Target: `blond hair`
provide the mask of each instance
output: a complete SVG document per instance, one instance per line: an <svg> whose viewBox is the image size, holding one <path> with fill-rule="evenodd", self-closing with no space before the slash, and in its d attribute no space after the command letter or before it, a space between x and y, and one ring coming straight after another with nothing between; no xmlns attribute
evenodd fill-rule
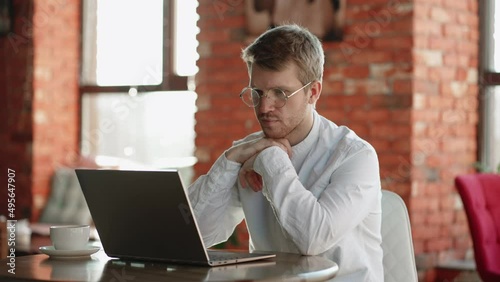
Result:
<svg viewBox="0 0 500 282"><path fill-rule="evenodd" d="M246 63L249 69L252 63L262 68L274 71L281 71L291 61L297 65L299 70L298 78L304 85L315 80L322 81L324 64L324 52L320 40L305 28L298 25L293 24L278 26L268 30L262 34L252 43L242 51L242 58Z"/></svg>

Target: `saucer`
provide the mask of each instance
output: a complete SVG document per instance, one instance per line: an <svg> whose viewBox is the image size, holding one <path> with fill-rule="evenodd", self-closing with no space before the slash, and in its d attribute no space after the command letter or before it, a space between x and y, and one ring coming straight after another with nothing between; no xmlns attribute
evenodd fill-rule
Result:
<svg viewBox="0 0 500 282"><path fill-rule="evenodd" d="M51 258L64 259L79 259L86 258L90 257L90 255L95 253L101 249L98 247L92 247L92 246L85 249L79 250L57 250L52 246L44 246L39 248L40 251L45 254L50 256Z"/></svg>

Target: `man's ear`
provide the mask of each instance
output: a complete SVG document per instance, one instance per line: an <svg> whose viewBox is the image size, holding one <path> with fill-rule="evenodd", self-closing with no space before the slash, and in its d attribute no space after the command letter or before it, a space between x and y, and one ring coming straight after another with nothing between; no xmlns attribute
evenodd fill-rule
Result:
<svg viewBox="0 0 500 282"><path fill-rule="evenodd" d="M315 82L311 83L310 94L309 98L308 103L311 104L315 105L321 94L322 87L322 83L319 81L313 81Z"/></svg>

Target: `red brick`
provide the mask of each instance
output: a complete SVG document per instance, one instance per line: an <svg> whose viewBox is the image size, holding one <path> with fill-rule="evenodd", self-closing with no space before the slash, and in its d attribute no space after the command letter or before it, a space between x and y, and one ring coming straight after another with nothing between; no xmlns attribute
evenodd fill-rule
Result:
<svg viewBox="0 0 500 282"><path fill-rule="evenodd" d="M344 91L344 82L342 81L323 81L322 88L322 96L335 95L342 95Z"/></svg>
<svg viewBox="0 0 500 282"><path fill-rule="evenodd" d="M377 96L371 96L372 104L374 107L378 106L387 107L391 109L396 110L394 113L395 114L391 120L395 122L401 122L401 121L405 122L410 120L410 111L404 113L404 116L398 115L398 110L404 111L408 109L414 103L411 95L405 95L385 96L379 95Z"/></svg>
<svg viewBox="0 0 500 282"><path fill-rule="evenodd" d="M342 75L341 67L339 67L335 64L329 65L331 64L327 64L325 67L323 77L323 83L331 81L335 81L339 80L343 78Z"/></svg>
<svg viewBox="0 0 500 282"><path fill-rule="evenodd" d="M439 226L435 225L425 225L420 228L416 228L412 229L413 237L414 240L419 240L424 239L428 240L432 238L438 238L439 236Z"/></svg>
<svg viewBox="0 0 500 282"><path fill-rule="evenodd" d="M231 61L225 66L240 66L246 68L245 64L241 58L239 58L242 50L245 46L244 44L237 42L214 42L211 46L213 56L211 58L220 56L225 57L230 57L227 59ZM225 61L217 59L212 61Z"/></svg>
<svg viewBox="0 0 500 282"><path fill-rule="evenodd" d="M368 98L363 95L336 95L332 97L326 97L320 98L318 104L321 105L321 104L325 105L329 108L339 108L344 109L359 108L364 109L367 104Z"/></svg>
<svg viewBox="0 0 500 282"><path fill-rule="evenodd" d="M230 37L229 30L227 29L217 29L213 30L206 30L202 31L197 35L197 39L198 41L211 42L225 42L229 41Z"/></svg>
<svg viewBox="0 0 500 282"><path fill-rule="evenodd" d="M414 70L413 74L415 78L422 80L427 80L429 77L429 67L422 64L418 64L414 66Z"/></svg>
<svg viewBox="0 0 500 282"><path fill-rule="evenodd" d="M368 49L372 49L373 43L373 37L371 37L358 30L358 33L354 34L348 34L344 35L344 40L340 45L340 49L343 55L347 61L351 60L356 56L363 52L363 51Z"/></svg>
<svg viewBox="0 0 500 282"><path fill-rule="evenodd" d="M390 120L394 122L395 123L409 123L411 119L411 113L409 110L405 109L391 109L390 114L390 118L387 120Z"/></svg>
<svg viewBox="0 0 500 282"><path fill-rule="evenodd" d="M456 46L456 50L461 53L473 56L478 53L478 42L471 42L467 40L463 40L460 44Z"/></svg>
<svg viewBox="0 0 500 282"><path fill-rule="evenodd" d="M389 93L389 86L387 85L387 81L375 79L365 79L361 80L345 80L345 94L368 95L377 95L382 94Z"/></svg>
<svg viewBox="0 0 500 282"><path fill-rule="evenodd" d="M386 18L395 19L403 18L408 15L412 11L404 11L404 9L397 9L401 6L394 7L394 5L389 6L387 1L382 5L372 5L369 7L367 7L366 3L360 6L352 5L352 2L347 2L350 8L346 9L346 19L353 21L359 21L374 20L380 23L383 23L387 21ZM397 1L393 3L398 4ZM403 1L398 2L402 3Z"/></svg>
<svg viewBox="0 0 500 282"><path fill-rule="evenodd" d="M200 59L197 63L198 67L206 69L220 70L221 69L227 70L229 69L235 71L247 73L246 68L247 70L245 63L238 57L236 57L240 54L226 57L219 57L216 59L211 58L209 59ZM217 53L217 52L213 54L215 55Z"/></svg>
<svg viewBox="0 0 500 282"><path fill-rule="evenodd" d="M405 177L409 176L409 172L405 169L410 166L409 161L402 156L401 154L397 154L394 152L389 152L387 153L379 156L379 161L385 165L391 165L397 168L391 172L400 177ZM391 139L389 138L383 138L386 140L391 141Z"/></svg>
<svg viewBox="0 0 500 282"><path fill-rule="evenodd" d="M212 19L216 19L222 21L228 16L229 11L234 9L234 8L223 0L218 0L214 1L199 1L201 2L205 2L208 4L200 4L197 8L197 12L201 17L202 20Z"/></svg>
<svg viewBox="0 0 500 282"><path fill-rule="evenodd" d="M401 94L408 95L412 93L413 89L413 87L412 80L407 79L401 80L403 79L398 79L393 81L393 93L396 94Z"/></svg>
<svg viewBox="0 0 500 282"><path fill-rule="evenodd" d="M396 21L392 21L386 26L382 26L382 34L393 35L400 35L411 34L413 31L414 23L413 19L410 18L412 17L407 17Z"/></svg>
<svg viewBox="0 0 500 282"><path fill-rule="evenodd" d="M455 248L463 250L467 250L472 248L473 246L472 242L469 236L462 236L455 239L455 245L454 243ZM469 235L468 229L467 228L467 233L463 234L465 235Z"/></svg>
<svg viewBox="0 0 500 282"><path fill-rule="evenodd" d="M392 149L391 142L387 140L375 139L376 140L371 140L370 144L372 145L379 154L382 152L387 152L391 150Z"/></svg>
<svg viewBox="0 0 500 282"><path fill-rule="evenodd" d="M351 122L348 127L354 131L357 135L364 139L366 139L369 135L369 127L366 123L358 122Z"/></svg>
<svg viewBox="0 0 500 282"><path fill-rule="evenodd" d="M341 125L345 124L346 121L345 114L343 111L339 111L339 110L324 108L326 109L320 109L318 112L326 118L338 124L339 125Z"/></svg>
<svg viewBox="0 0 500 282"><path fill-rule="evenodd" d="M449 9L445 9L440 7L432 7L430 10L430 19L437 22L446 23L452 22L454 19L453 11Z"/></svg>
<svg viewBox="0 0 500 282"><path fill-rule="evenodd" d="M442 24L438 22L436 22L425 20L419 20L414 23L414 28L415 34L419 35L432 36L442 36Z"/></svg>
<svg viewBox="0 0 500 282"><path fill-rule="evenodd" d="M479 42L480 36L479 30L477 29L471 29L468 31L469 35L467 39L473 42Z"/></svg>
<svg viewBox="0 0 500 282"><path fill-rule="evenodd" d="M390 112L386 109L379 109L366 111L366 110L359 109L358 111L356 108L350 116L354 121L363 121L366 123L367 119L370 123L374 122L375 123L381 121L386 121L388 120L390 116Z"/></svg>
<svg viewBox="0 0 500 282"><path fill-rule="evenodd" d="M45 200L49 193L50 179L55 167L64 162L66 151L70 148L77 149L78 125L77 114L78 92L79 32L79 2L67 3L63 6L54 6L52 2L40 2L30 10L16 16L15 33L22 37L22 42L18 41L19 45L12 45L7 37L0 41L1 49L5 50L0 60L2 65L11 71L8 75L8 89L24 89L22 93L14 90L0 91L9 96L9 109L6 113L7 124L11 126L7 129L10 139L6 145L11 152L6 156L12 166L17 166L17 201L18 218L31 217L31 221L36 221ZM32 122L40 111L44 113L46 121L50 122L50 128L45 124ZM20 11L24 9L22 2L14 2L14 10ZM46 73L59 73L58 79L54 80ZM35 22L28 33L26 22ZM40 99L41 92L45 95L45 99ZM10 120L27 121L20 123ZM60 26L64 26L66 30L61 30Z"/></svg>
<svg viewBox="0 0 500 282"><path fill-rule="evenodd" d="M414 60L416 64L420 64L422 65L429 66L438 67L443 65L443 52L439 50L415 50L414 53Z"/></svg>
<svg viewBox="0 0 500 282"><path fill-rule="evenodd" d="M409 18L405 18L397 20L394 20L392 16L388 15L390 17L389 21L386 21L386 16L384 15L378 20L373 20L357 22L350 25L346 28L345 32L348 34L363 34L371 38L380 37L378 36L395 35L410 34L412 30L413 25L413 21Z"/></svg>
<svg viewBox="0 0 500 282"><path fill-rule="evenodd" d="M467 1L458 1L461 3L457 3L457 1L451 0L443 0L443 7L445 7L450 9L466 11L468 10L468 6Z"/></svg>
<svg viewBox="0 0 500 282"><path fill-rule="evenodd" d="M222 19L218 17L209 18L202 20L198 21L197 25L200 29L201 30L211 29L222 28L226 28L229 26L233 28L241 28L245 27L246 22L246 18L242 16L228 16L230 15L226 16Z"/></svg>
<svg viewBox="0 0 500 282"><path fill-rule="evenodd" d="M208 162L206 163L199 161L194 165L194 168L197 173L196 177L197 176L201 176L199 175L205 174L208 172L211 167L213 163L214 162Z"/></svg>
<svg viewBox="0 0 500 282"><path fill-rule="evenodd" d="M439 119L439 111L431 110L415 110L413 113L413 117L414 121L437 122Z"/></svg>
<svg viewBox="0 0 500 282"><path fill-rule="evenodd" d="M413 54L411 50L397 50L393 51L393 57L392 61L395 63L405 63L400 65L402 66L406 66L403 64L413 64ZM412 65L408 65L409 67Z"/></svg>
<svg viewBox="0 0 500 282"><path fill-rule="evenodd" d="M420 226L425 224L427 216L423 213L419 213L415 212L416 213L412 213L410 220L412 226Z"/></svg>
<svg viewBox="0 0 500 282"><path fill-rule="evenodd" d="M444 65L456 67L463 67L465 68L469 66L469 56L454 52L455 53L445 53L443 57L443 59Z"/></svg>
<svg viewBox="0 0 500 282"><path fill-rule="evenodd" d="M478 19L477 15L465 12L458 12L456 18L457 24L468 26L477 30L478 26Z"/></svg>
<svg viewBox="0 0 500 282"><path fill-rule="evenodd" d="M467 86L468 86L466 95L468 96L475 97L478 95L479 87L476 83L472 84L469 83Z"/></svg>
<svg viewBox="0 0 500 282"><path fill-rule="evenodd" d="M468 113L467 118L467 122L470 124L476 124L478 123L479 117L478 113Z"/></svg>
<svg viewBox="0 0 500 282"><path fill-rule="evenodd" d="M439 239L430 239L427 244L427 247L429 251L440 251L448 249L453 245L453 243L452 239L448 238L441 238Z"/></svg>
<svg viewBox="0 0 500 282"><path fill-rule="evenodd" d="M346 78L367 78L369 75L370 71L368 66L364 66L352 65L353 66L348 66L343 68L343 76Z"/></svg>
<svg viewBox="0 0 500 282"><path fill-rule="evenodd" d="M429 167L439 168L449 166L454 164L455 162L456 161L452 159L445 155L441 154L439 155L431 155L427 157L426 164Z"/></svg>
<svg viewBox="0 0 500 282"><path fill-rule="evenodd" d="M420 254L424 252L424 243L420 241L414 240L413 242L413 246L415 255L416 255Z"/></svg>
<svg viewBox="0 0 500 282"><path fill-rule="evenodd" d="M222 70L215 72L211 74L211 79L215 81L223 81L227 80L235 82L240 82L243 89L243 87L248 85L248 73L245 71L236 71L229 69L225 69L227 70Z"/></svg>
<svg viewBox="0 0 500 282"><path fill-rule="evenodd" d="M420 93L428 95L437 94L439 90L438 85L438 83L430 81L420 80L415 79L413 82L414 90L416 93Z"/></svg>
<svg viewBox="0 0 500 282"><path fill-rule="evenodd" d="M414 37L414 48L417 49L429 49L430 47L430 39L428 36L424 35L415 34Z"/></svg>
<svg viewBox="0 0 500 282"><path fill-rule="evenodd" d="M387 0L373 0L375 1L370 1L369 4L372 7L380 7L380 5L385 5L381 7L383 7L387 4ZM353 6L356 5L367 5L367 2L364 0L350 0L348 4Z"/></svg>
<svg viewBox="0 0 500 282"><path fill-rule="evenodd" d="M414 12L413 10L414 19L418 20L419 21L428 21L430 17L430 14L431 6L421 1L419 1L414 3Z"/></svg>
<svg viewBox="0 0 500 282"><path fill-rule="evenodd" d="M477 14L479 6L477 2L478 1L473 1L469 0L467 1L468 7L467 5L467 10L471 12L471 14Z"/></svg>
<svg viewBox="0 0 500 282"><path fill-rule="evenodd" d="M467 81L468 77L468 73L467 69L461 68L457 70L455 79L458 81ZM468 64L468 58L467 60L467 66Z"/></svg>
<svg viewBox="0 0 500 282"><path fill-rule="evenodd" d="M427 70L429 70L429 77L431 81L443 82L445 83L448 81L452 81L455 79L457 71L455 68L445 67L431 67Z"/></svg>
<svg viewBox="0 0 500 282"><path fill-rule="evenodd" d="M387 78L411 78L412 73L412 69L411 65L407 64L395 64L388 63L384 64L372 64L370 67L370 72L372 77Z"/></svg>
<svg viewBox="0 0 500 282"><path fill-rule="evenodd" d="M465 123L467 119L467 113L463 112L465 111L446 110L441 113L442 115L442 122L447 124L450 123Z"/></svg>
<svg viewBox="0 0 500 282"><path fill-rule="evenodd" d="M352 55L351 62L354 64L361 64L382 63L386 63L391 61L393 57L393 53L391 51L387 51L368 49L362 49L359 53L353 56Z"/></svg>
<svg viewBox="0 0 500 282"><path fill-rule="evenodd" d="M427 99L427 104L430 108L443 109L441 110L447 109L451 109L455 106L456 99L452 98L453 97L432 96L428 96Z"/></svg>
<svg viewBox="0 0 500 282"><path fill-rule="evenodd" d="M373 46L376 48L387 49L391 50L392 49L404 49L406 50L412 47L413 43L413 38L409 36L404 36L406 37L392 37L374 38L373 41Z"/></svg>
<svg viewBox="0 0 500 282"><path fill-rule="evenodd" d="M395 139L399 137L408 138L411 134L411 130L410 126L402 124L396 124L392 125L380 125L375 128L372 128L371 136L381 138L385 138L389 140L391 140Z"/></svg>

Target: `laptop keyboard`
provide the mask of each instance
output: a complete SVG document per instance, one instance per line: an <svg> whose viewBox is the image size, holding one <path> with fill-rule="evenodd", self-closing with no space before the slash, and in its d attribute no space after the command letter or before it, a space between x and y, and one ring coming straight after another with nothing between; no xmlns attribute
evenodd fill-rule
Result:
<svg viewBox="0 0 500 282"><path fill-rule="evenodd" d="M241 254L226 252L222 252L216 251L218 252L208 252L208 256L209 256L211 261L221 261L234 260L238 259L245 258L249 257L249 254Z"/></svg>

